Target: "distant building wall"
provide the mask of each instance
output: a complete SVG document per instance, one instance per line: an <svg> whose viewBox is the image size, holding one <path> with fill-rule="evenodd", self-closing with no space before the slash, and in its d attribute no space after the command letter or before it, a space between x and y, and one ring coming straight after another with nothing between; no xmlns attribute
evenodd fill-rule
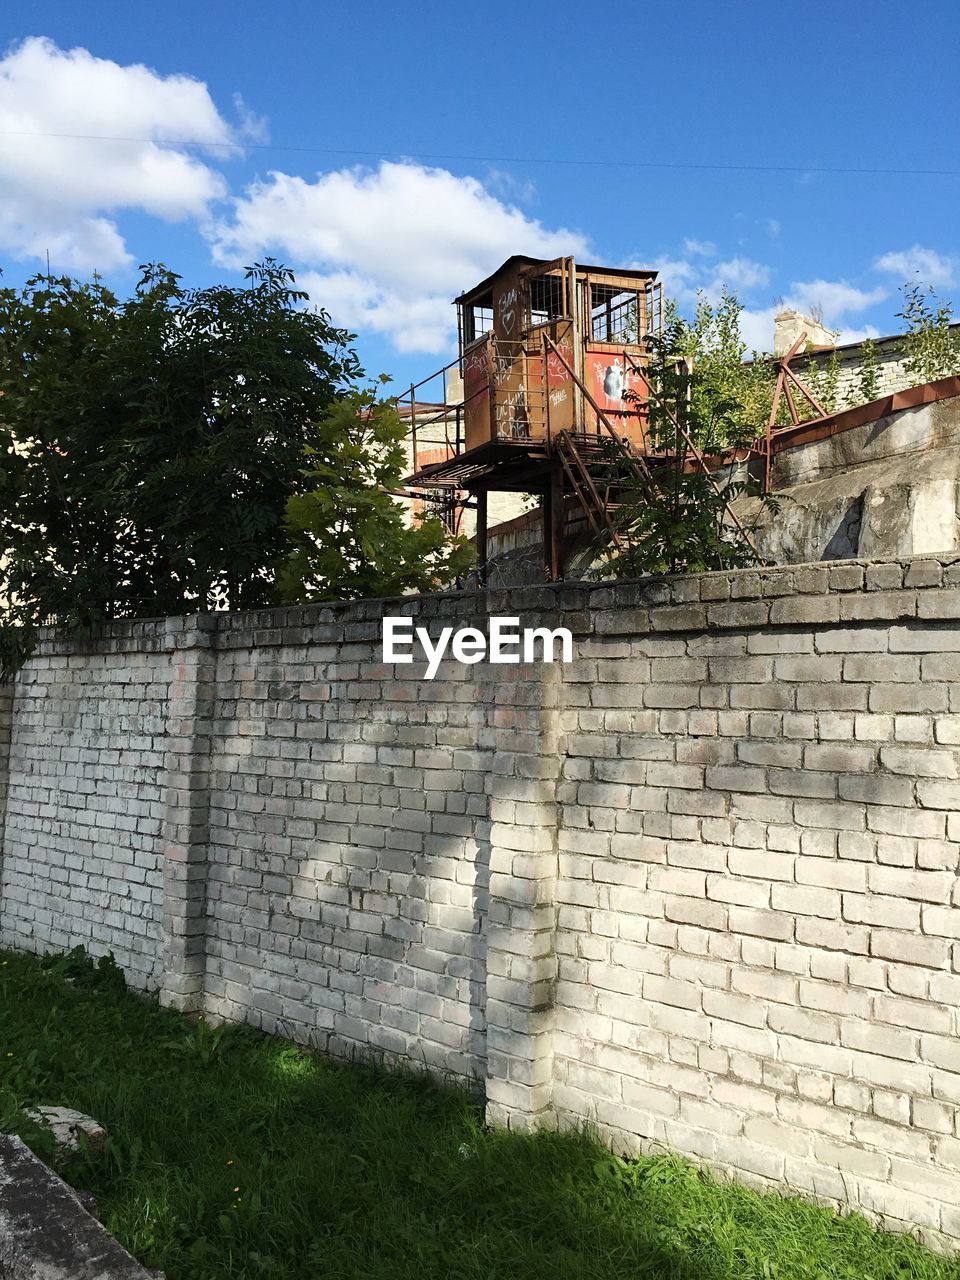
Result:
<svg viewBox="0 0 960 1280"><path fill-rule="evenodd" d="M838 335L835 331L828 329L822 322L795 309L787 308L778 313L774 320L774 332L773 355L778 356L786 355L798 341L803 340L802 351L810 347L834 346Z"/></svg>
<svg viewBox="0 0 960 1280"><path fill-rule="evenodd" d="M814 349L801 351L792 359L791 366L801 379L810 382L809 372L812 368L816 376L823 378L829 365L835 357L838 367L835 404L826 406L832 412L863 403L865 399L862 388L863 364L863 342L835 345L835 336L820 323L796 312L786 312L784 323L777 317L774 344L775 354L783 356L801 332L806 332ZM917 376L905 369L904 335L894 335L875 339L876 357L876 399L917 384ZM803 416L812 416L813 412L804 402L797 406ZM952 326L954 333L960 337L960 323Z"/></svg>
<svg viewBox="0 0 960 1280"><path fill-rule="evenodd" d="M455 454L457 443L457 405L463 401L463 381L454 367L447 371L445 379L432 379L427 389L446 396L446 404L417 403L412 413L409 394L398 406L401 417L408 430L404 443L407 475L433 463L444 461ZM512 520L523 513L530 507L530 500L523 494L491 492L488 498L488 527ZM474 509L462 509L457 532L472 539L476 533L476 513ZM406 505L411 517L414 512L428 512L430 505L416 499ZM460 433L460 449L464 447L462 419ZM414 449L414 434L416 438L416 453Z"/></svg>

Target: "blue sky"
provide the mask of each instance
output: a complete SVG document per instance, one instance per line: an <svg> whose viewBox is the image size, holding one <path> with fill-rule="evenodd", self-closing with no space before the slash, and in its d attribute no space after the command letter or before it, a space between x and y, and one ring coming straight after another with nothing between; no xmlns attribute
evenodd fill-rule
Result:
<svg viewBox="0 0 960 1280"><path fill-rule="evenodd" d="M371 374L386 370L405 383L445 363L454 338L451 299L515 251L548 257L565 251L597 263L659 265L667 291L689 306L697 288L735 287L746 306L745 333L751 343L769 346L780 299L815 308L846 337L896 331L900 283L917 277L960 299L958 84L960 9L955 3L753 3L621 4L603 12L588 4L331 3L168 0L162 5L38 0L0 15L0 259L6 283L18 283L50 257L52 269L86 275L95 268L120 291L133 286L138 262L161 258L195 284L241 279L241 265L270 253L293 266L316 300L359 335L357 346Z"/></svg>

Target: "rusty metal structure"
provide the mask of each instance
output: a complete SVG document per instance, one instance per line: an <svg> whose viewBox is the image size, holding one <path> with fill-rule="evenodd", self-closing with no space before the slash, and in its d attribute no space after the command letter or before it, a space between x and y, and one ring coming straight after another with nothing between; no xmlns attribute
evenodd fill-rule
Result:
<svg viewBox="0 0 960 1280"><path fill-rule="evenodd" d="M597 539L619 544L616 514L626 493L644 487L658 491L651 468L666 461L649 438L649 405L657 393L648 379L651 339L663 331L661 286L656 271L585 266L568 256L550 261L514 255L493 274L457 298L458 358L411 389L398 403L409 425L412 468L403 493L421 507L438 512L452 531L458 531L465 508L477 513L477 556L481 583L487 561L487 495L497 492L538 495L542 520L544 578L550 582L564 577L567 514L579 510ZM834 419L790 365L807 340L802 333L789 351L775 361L776 381L768 423L752 445L706 458L664 403L658 402L687 446L686 465L710 476L718 467L744 464L768 492L772 457L794 439L800 426L811 441L835 432ZM728 505L728 518L749 542L751 536ZM778 423L785 402L790 422ZM800 417L805 401L814 416Z"/></svg>
<svg viewBox="0 0 960 1280"><path fill-rule="evenodd" d="M440 510L452 529L464 504L476 507L478 563L486 565L487 497L493 491L539 495L542 513L545 579L563 577L565 510L573 503L581 508L595 533L617 541L614 515L624 486L651 477L647 464L648 339L662 328L661 288L655 271L584 266L567 257L549 261L514 255L489 277L456 298L459 341L458 358L402 396L399 409L409 419L413 466L407 495ZM424 387L442 385L442 398L427 406L419 399Z"/></svg>
<svg viewBox="0 0 960 1280"><path fill-rule="evenodd" d="M763 492L769 491L774 438L777 433L777 423L782 399L786 398L792 426L797 426L803 421L815 421L828 418L827 411L809 388L791 367L792 360L804 347L807 337L802 331L791 347L777 362L777 375L770 414L768 419L762 453L763 461ZM791 382L798 393L803 396L816 413L814 419L800 419L797 400L791 388Z"/></svg>

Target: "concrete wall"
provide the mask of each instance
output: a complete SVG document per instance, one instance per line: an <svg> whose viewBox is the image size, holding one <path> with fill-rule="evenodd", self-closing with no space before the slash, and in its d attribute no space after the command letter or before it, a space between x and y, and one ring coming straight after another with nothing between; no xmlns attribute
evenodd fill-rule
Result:
<svg viewBox="0 0 960 1280"><path fill-rule="evenodd" d="M960 399L956 395L936 401L898 409L824 439L788 448L774 455L771 479L780 507L776 512L763 511L757 499L739 499L733 506L742 520L754 528L754 540L761 555L776 563L952 553L960 549Z"/></svg>
<svg viewBox="0 0 960 1280"><path fill-rule="evenodd" d="M136 624L78 646L48 638L16 682L0 904L0 937L7 946L113 949L137 985L159 988L164 1003L255 1023L338 1054L373 1049L484 1083L490 1121L518 1126L593 1122L611 1143L632 1150L663 1143L766 1186L786 1186L860 1207L892 1225L918 1225L935 1241L960 1239L960 557L739 572L616 586L548 587ZM431 683L420 665L384 667L378 642L383 611L409 613L424 627L484 625L487 613L572 629L576 660L564 668L445 664Z"/></svg>

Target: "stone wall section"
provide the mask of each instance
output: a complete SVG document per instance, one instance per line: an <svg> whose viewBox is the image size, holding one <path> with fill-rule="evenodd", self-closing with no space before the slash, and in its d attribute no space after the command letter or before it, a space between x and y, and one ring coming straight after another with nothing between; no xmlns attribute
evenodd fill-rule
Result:
<svg viewBox="0 0 960 1280"><path fill-rule="evenodd" d="M0 887L0 942L37 951L85 945L95 956L111 951L136 984L153 989L160 979L163 902L162 828L167 791L164 764L171 675L164 648L165 622L121 626L92 646L76 646L47 637L16 681L6 780L5 830Z"/></svg>
<svg viewBox="0 0 960 1280"><path fill-rule="evenodd" d="M588 1118L614 1143L633 1149L661 1145L690 1152L768 1184L781 1183L955 1237L960 1231L960 1131L960 879L960 631L950 618L960 594L905 591L901 567L840 568L798 574L805 584L846 583L854 590L706 604L714 629L637 633L632 620L609 614L571 672L563 719L566 744L561 799L557 1007L553 1104L563 1121ZM905 571L909 583L939 577L940 566L916 564ZM695 622L704 603L672 609L673 622Z"/></svg>
<svg viewBox="0 0 960 1280"><path fill-rule="evenodd" d="M904 357L901 346L902 339L895 337L877 342L876 381L876 399L917 384L919 378L904 368ZM865 403L862 391L863 365L862 351L860 344L837 348L838 371L835 398L835 411ZM795 356L792 367L802 380L809 383L811 367L821 379L826 376L826 369L832 357L832 348Z"/></svg>
<svg viewBox="0 0 960 1280"><path fill-rule="evenodd" d="M484 1085L490 1121L520 1128L588 1122L624 1150L678 1149L765 1186L789 1187L860 1208L891 1225L920 1227L932 1241L960 1240L960 556L873 563L845 562L632 583L531 588L138 624L70 645L49 636L15 683L0 901L3 943L32 950L77 945L114 951L136 985L160 988L164 1002L276 1031L340 1056L380 1053ZM382 615L403 612L428 629L485 625L490 614L573 631L574 663L520 667L443 663L434 682L424 680L424 665L384 667L379 647Z"/></svg>
<svg viewBox="0 0 960 1280"><path fill-rule="evenodd" d="M793 358L792 369L807 383L824 378L828 367L836 359L837 379L834 412L864 403L861 385L863 376L863 350L861 342L843 344L835 348L828 343L810 352L802 352ZM876 354L876 397L880 398L918 384L918 376L905 368L904 334L875 338ZM950 326L955 341L960 333L960 323ZM811 368L814 372L814 380L810 378ZM808 324L801 324L801 328L808 328Z"/></svg>
<svg viewBox="0 0 960 1280"><path fill-rule="evenodd" d="M0 886L3 882L4 825L6 816L9 768L10 742L12 730L13 712L14 704L13 689L11 685L0 685Z"/></svg>
<svg viewBox="0 0 960 1280"><path fill-rule="evenodd" d="M484 993L489 841L486 788L494 742L504 727L501 696L472 668L428 682L398 678L380 662L381 604L342 610L307 610L259 619L230 618L221 633L210 779L206 1008L214 1015L244 1019L343 1056L362 1050L393 1054L462 1078L483 1080L486 1048ZM430 627L482 623L480 597L465 596L392 605Z"/></svg>

